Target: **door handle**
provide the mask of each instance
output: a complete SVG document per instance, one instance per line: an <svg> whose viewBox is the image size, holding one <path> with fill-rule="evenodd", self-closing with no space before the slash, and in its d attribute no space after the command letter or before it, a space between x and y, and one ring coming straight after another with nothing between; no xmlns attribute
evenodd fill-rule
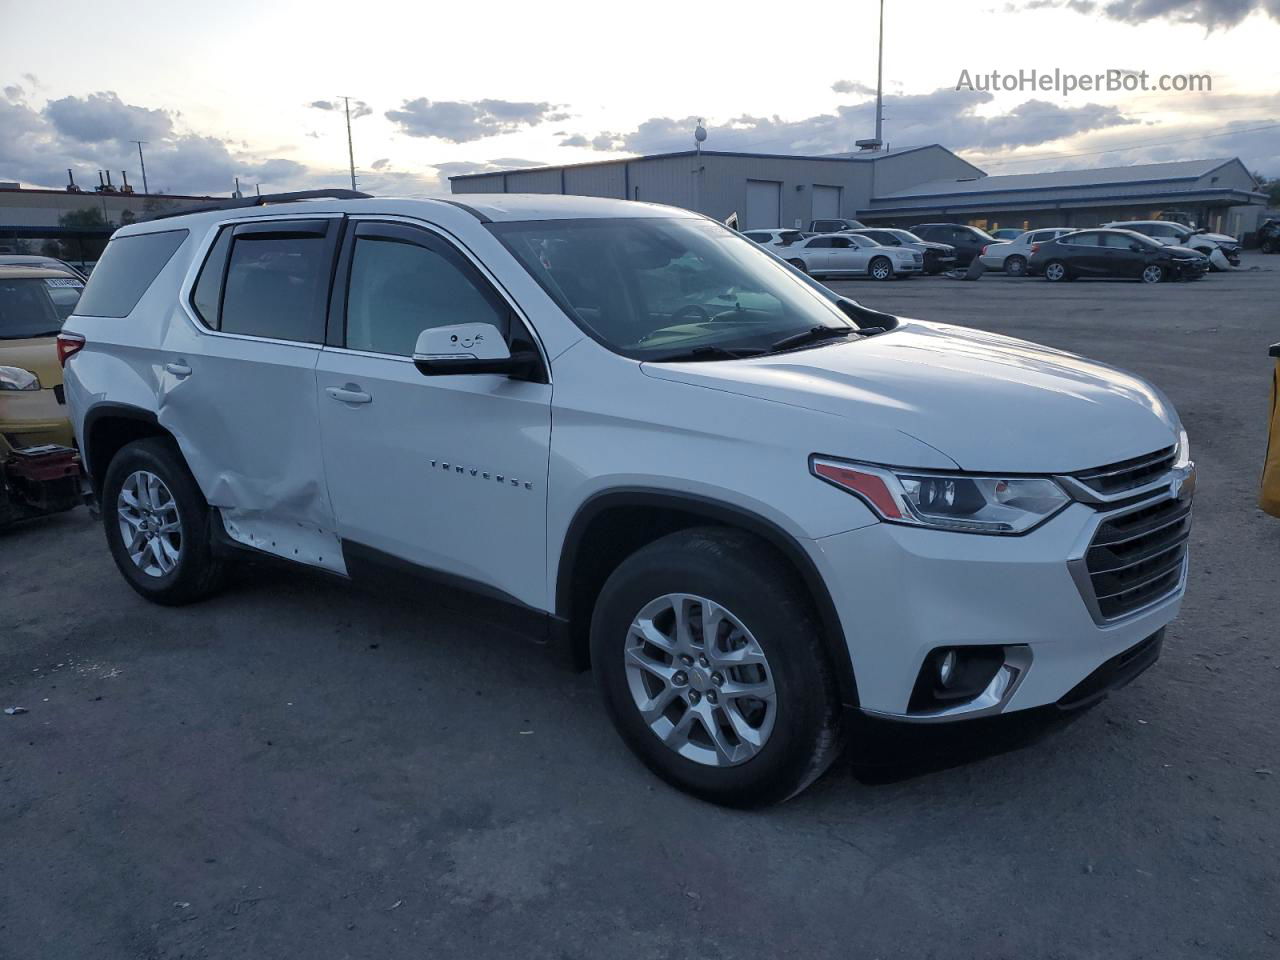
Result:
<svg viewBox="0 0 1280 960"><path fill-rule="evenodd" d="M354 404L366 404L372 401L372 396L359 389L358 385L348 384L342 387L332 386L325 388L325 392L332 398L343 403Z"/></svg>
<svg viewBox="0 0 1280 960"><path fill-rule="evenodd" d="M192 374L192 369L184 361L172 361L165 364L164 368L166 372L180 379L184 379Z"/></svg>

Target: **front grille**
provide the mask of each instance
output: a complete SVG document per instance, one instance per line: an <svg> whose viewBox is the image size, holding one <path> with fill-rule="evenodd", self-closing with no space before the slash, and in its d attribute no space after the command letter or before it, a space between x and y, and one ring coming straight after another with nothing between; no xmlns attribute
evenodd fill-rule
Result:
<svg viewBox="0 0 1280 960"><path fill-rule="evenodd" d="M1159 600L1175 591L1181 582L1190 531L1191 506L1188 500L1166 499L1152 505L1111 517L1101 524L1085 556L1086 566L1099 615L1105 620L1117 619Z"/></svg>
<svg viewBox="0 0 1280 960"><path fill-rule="evenodd" d="M1168 447L1153 453L1075 474L1074 477L1096 492L1105 495L1112 495L1141 487L1152 482L1167 473L1175 463L1176 447Z"/></svg>

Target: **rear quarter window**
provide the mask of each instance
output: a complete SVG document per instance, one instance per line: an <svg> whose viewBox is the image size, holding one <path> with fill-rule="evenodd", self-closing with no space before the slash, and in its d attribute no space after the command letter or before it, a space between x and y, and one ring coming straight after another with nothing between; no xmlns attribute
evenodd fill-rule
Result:
<svg viewBox="0 0 1280 960"><path fill-rule="evenodd" d="M146 291L188 236L189 231L182 229L112 238L94 269L75 310L78 316L127 317Z"/></svg>

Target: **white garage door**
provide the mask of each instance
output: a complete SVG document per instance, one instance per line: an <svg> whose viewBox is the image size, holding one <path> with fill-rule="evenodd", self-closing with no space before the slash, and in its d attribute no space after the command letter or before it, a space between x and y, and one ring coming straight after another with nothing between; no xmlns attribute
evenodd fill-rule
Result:
<svg viewBox="0 0 1280 960"><path fill-rule="evenodd" d="M747 180L746 212L744 229L754 229L775 228L780 226L780 201L781 183L773 181Z"/></svg>
<svg viewBox="0 0 1280 960"><path fill-rule="evenodd" d="M840 217L840 187L836 186L814 185L812 189L812 219L828 219Z"/></svg>

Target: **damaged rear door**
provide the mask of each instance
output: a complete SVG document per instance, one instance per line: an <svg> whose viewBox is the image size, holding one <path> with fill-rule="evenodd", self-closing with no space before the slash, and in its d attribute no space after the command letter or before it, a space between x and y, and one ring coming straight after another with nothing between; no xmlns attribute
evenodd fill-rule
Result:
<svg viewBox="0 0 1280 960"><path fill-rule="evenodd" d="M159 374L162 386L159 419L173 431L209 503L220 508L228 534L239 542L287 558L339 571L345 571L334 530L333 512L325 486L315 394L315 368L323 340L327 298L342 217L313 215L243 221L222 226L211 244L185 306L198 323L173 322L165 339Z"/></svg>

